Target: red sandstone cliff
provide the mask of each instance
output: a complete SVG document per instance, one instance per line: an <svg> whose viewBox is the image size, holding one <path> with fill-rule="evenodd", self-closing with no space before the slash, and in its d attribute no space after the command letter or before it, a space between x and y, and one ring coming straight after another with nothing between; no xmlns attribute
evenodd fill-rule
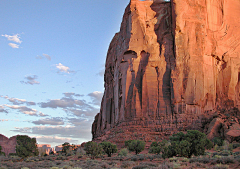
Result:
<svg viewBox="0 0 240 169"><path fill-rule="evenodd" d="M18 136L14 136L8 139L8 138L1 134L0 135L0 145L2 148L2 152L4 152L6 156L7 155L10 153L16 153L16 150L15 149L17 144L16 137Z"/></svg>
<svg viewBox="0 0 240 169"><path fill-rule="evenodd" d="M161 0L145 1L131 0L124 14L120 32L115 35L110 45L107 56L105 68L105 92L102 101L100 113L96 115L92 128L93 140L109 140L120 143L124 140L140 138L146 141L166 137L176 132L191 129L195 129L206 132L209 138L220 136L230 139L234 138L240 127L239 123L240 117L240 45L240 1L232 0L172 0L168 2Z"/></svg>

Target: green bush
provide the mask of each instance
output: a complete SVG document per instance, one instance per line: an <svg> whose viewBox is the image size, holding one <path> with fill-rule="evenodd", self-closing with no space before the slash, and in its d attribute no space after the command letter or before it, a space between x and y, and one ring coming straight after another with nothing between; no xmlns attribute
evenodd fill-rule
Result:
<svg viewBox="0 0 240 169"><path fill-rule="evenodd" d="M127 140L129 141L125 141L125 145L126 145L129 151L135 152L135 154L139 154L140 152L144 150L145 146L146 143L144 141L140 140Z"/></svg>
<svg viewBox="0 0 240 169"><path fill-rule="evenodd" d="M213 144L215 145L222 146L223 144L223 139L219 137L214 137L212 140Z"/></svg>
<svg viewBox="0 0 240 169"><path fill-rule="evenodd" d="M64 142L66 143L62 144L62 151L63 153L67 153L67 152L70 148L70 144L68 142Z"/></svg>
<svg viewBox="0 0 240 169"><path fill-rule="evenodd" d="M117 149L118 150L116 145L111 143L112 142L107 142L105 141L99 144L102 146L103 150L108 156L108 157L112 157L110 156L114 153L117 153Z"/></svg>
<svg viewBox="0 0 240 169"><path fill-rule="evenodd" d="M169 142L166 140L161 141L163 142L152 142L152 144L150 146L149 153L155 154L159 155L160 153L164 154L165 151L165 155L167 150L167 149L169 145Z"/></svg>
<svg viewBox="0 0 240 169"><path fill-rule="evenodd" d="M127 155L129 152L127 148L123 148L123 150L122 148L118 154L118 156L124 157L122 156L127 156Z"/></svg>
<svg viewBox="0 0 240 169"><path fill-rule="evenodd" d="M36 142L36 138L30 138L29 136L25 135L18 135L16 139L17 140L16 153L19 157L23 157L23 158L31 156L37 156L39 154Z"/></svg>
<svg viewBox="0 0 240 169"><path fill-rule="evenodd" d="M171 136L170 139L171 145L167 147L166 151L163 154L163 158L166 157L179 156L186 157L190 158L193 155L197 156L202 155L204 155L205 151L205 149L209 149L213 146L212 142L208 139L207 138L205 134L200 132L196 130L188 130L186 134L180 132Z"/></svg>
<svg viewBox="0 0 240 169"><path fill-rule="evenodd" d="M92 160L93 159L102 154L103 150L101 146L101 145L98 144L98 143L91 141L87 142L84 146L84 150L85 150L87 155L91 155Z"/></svg>

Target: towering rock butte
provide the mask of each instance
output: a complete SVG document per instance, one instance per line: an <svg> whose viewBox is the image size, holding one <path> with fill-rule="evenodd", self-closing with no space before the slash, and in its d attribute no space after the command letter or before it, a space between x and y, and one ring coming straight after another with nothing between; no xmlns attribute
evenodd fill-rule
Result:
<svg viewBox="0 0 240 169"><path fill-rule="evenodd" d="M168 2L161 0L146 1L132 0L125 10L120 32L115 35L110 45L107 56L104 76L105 84L105 92L102 101L100 113L96 115L92 128L93 140L97 141L108 140L119 143L129 139L142 139L146 141L166 138L179 131L185 131L189 129L196 129L204 132L211 138L220 136L231 140L237 138L240 134L240 127L239 123L240 117L240 23L240 0L172 0Z"/></svg>

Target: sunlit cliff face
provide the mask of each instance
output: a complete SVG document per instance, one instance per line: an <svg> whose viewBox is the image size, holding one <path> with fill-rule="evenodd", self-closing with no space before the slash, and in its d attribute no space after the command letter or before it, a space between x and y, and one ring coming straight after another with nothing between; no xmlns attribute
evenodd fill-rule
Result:
<svg viewBox="0 0 240 169"><path fill-rule="evenodd" d="M178 131L184 131L190 129L205 130L210 133L205 126L212 117L217 111L226 111L230 109L238 109L240 102L239 95L240 77L239 72L240 58L240 35L234 30L240 22L235 14L240 8L240 3L233 0L219 4L220 0L202 0L196 1L180 0L173 0L173 4L161 0L147 1L132 0L126 9L121 27L120 32L115 35L110 45L106 61L105 82L105 93L103 97L100 113L96 116L92 131L94 139L114 139L111 131L116 133L119 128L123 128L125 135L121 135L121 139L133 137L131 132L138 132L142 134L146 141L154 138L155 134L162 138L166 137ZM149 131L152 135L146 136ZM211 137L217 136L212 133Z"/></svg>

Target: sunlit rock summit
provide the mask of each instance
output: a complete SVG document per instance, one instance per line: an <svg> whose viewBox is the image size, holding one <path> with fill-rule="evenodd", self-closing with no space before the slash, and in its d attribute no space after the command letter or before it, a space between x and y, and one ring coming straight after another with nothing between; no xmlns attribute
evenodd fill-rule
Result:
<svg viewBox="0 0 240 169"><path fill-rule="evenodd" d="M240 1L234 0L173 0L169 2L162 0L145 1L131 0L125 11L120 30L114 37L109 47L106 61L104 78L105 82L105 90L101 105L101 110L96 116L92 128L93 140L97 141L108 140L118 143L131 139L141 139L146 141L166 138L174 133L191 129L196 129L206 133L209 138L218 137L223 137L232 141L240 135L239 114L240 103Z"/></svg>

